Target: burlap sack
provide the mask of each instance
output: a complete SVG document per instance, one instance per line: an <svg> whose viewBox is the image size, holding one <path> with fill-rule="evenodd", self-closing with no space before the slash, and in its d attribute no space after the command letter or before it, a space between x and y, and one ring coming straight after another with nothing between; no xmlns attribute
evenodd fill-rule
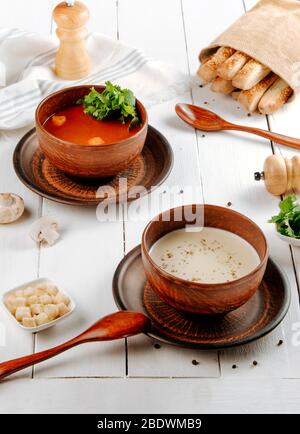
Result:
<svg viewBox="0 0 300 434"><path fill-rule="evenodd" d="M275 73L285 80L296 92L300 92L300 1L296 0L261 0L257 5L239 19L206 48L202 50L199 56L201 63L220 46L228 46L243 52L267 66Z"/></svg>

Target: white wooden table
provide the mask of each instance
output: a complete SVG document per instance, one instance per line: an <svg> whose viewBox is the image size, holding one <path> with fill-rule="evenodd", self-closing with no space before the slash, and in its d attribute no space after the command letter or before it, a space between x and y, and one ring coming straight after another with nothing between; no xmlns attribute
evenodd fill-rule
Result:
<svg viewBox="0 0 300 434"><path fill-rule="evenodd" d="M188 350L164 345L156 350L153 341L144 336L111 343L95 343L76 348L49 361L20 373L0 384L0 412L96 412L162 412L298 412L300 408L300 348L292 344L292 329L300 320L298 287L300 256L299 250L290 248L276 237L267 220L276 211L278 199L268 194L262 184L253 182L253 172L261 169L265 158L273 152L272 146L268 141L232 133L208 134L196 133L174 115L175 100L149 109L150 123L164 133L171 143L175 154L175 166L165 186L198 186L198 200L225 206L232 201L232 208L247 215L261 226L267 236L272 257L285 269L291 284L292 300L289 312L282 324L268 336L252 344L221 352ZM6 328L6 346L0 347L0 359L4 360L47 348L66 340L105 314L116 310L112 295L111 284L114 269L125 253L139 243L145 222L130 222L98 223L93 209L81 209L60 205L40 198L28 190L18 181L12 167L12 154L17 141L26 131L0 132L0 191L12 191L20 194L26 200L27 214L18 224L0 227L0 292L40 276L50 277L72 294L77 303L77 311L62 324L35 336L20 331L0 310L0 320ZM208 0L84 0L91 12L89 30L104 33L138 47L151 56L167 61L182 70L194 74L199 50L256 2L249 0ZM299 109L300 99L269 118L256 115L250 117L231 99L211 93L208 88L198 88L192 95L186 94L180 100L202 105L206 100L209 107L231 120L300 137ZM55 3L50 0L5 0L1 6L0 26L25 28L45 34L52 32L51 11ZM27 236L28 228L35 219L44 214L55 215L62 224L62 239L52 248L37 248ZM296 153L273 144L275 151L288 156ZM178 205L182 200L182 195L178 194ZM194 358L199 365L191 364ZM285 341L278 347L279 340ZM253 367L253 360L259 363Z"/></svg>

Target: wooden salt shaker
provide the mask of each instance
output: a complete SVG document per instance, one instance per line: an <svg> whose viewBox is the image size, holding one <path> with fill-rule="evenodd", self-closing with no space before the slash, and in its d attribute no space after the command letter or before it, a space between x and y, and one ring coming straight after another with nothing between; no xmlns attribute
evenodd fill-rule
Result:
<svg viewBox="0 0 300 434"><path fill-rule="evenodd" d="M82 2L68 0L57 5L53 12L53 17L58 27L56 32L58 37L60 40L60 45L55 60L55 73L62 78L72 80L79 79L88 75L91 68L91 62L85 46L85 39L87 32L85 25L89 18L89 12L86 6Z"/></svg>
<svg viewBox="0 0 300 434"><path fill-rule="evenodd" d="M254 175L256 181L264 180L266 188L271 194L278 196L289 192L292 190L296 191L300 191L300 156L296 155L291 159L285 158L281 156L277 155L271 155L265 160L264 165L263 172L256 172Z"/></svg>

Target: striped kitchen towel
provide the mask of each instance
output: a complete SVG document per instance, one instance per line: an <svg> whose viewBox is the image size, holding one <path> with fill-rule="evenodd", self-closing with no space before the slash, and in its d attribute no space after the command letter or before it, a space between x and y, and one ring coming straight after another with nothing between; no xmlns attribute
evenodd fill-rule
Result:
<svg viewBox="0 0 300 434"><path fill-rule="evenodd" d="M58 44L55 37L42 37L36 34L15 29L0 29L0 129L15 129L33 124L35 108L43 97L66 86L82 84L102 84L107 80L132 89L136 96L148 107L154 104L169 100L191 88L192 82L187 75L176 70L172 67L159 61L150 59L138 50L120 42L96 33L90 34L87 39L87 47L92 59L93 67L92 73L86 78L74 81L61 80L53 73L53 66Z"/></svg>

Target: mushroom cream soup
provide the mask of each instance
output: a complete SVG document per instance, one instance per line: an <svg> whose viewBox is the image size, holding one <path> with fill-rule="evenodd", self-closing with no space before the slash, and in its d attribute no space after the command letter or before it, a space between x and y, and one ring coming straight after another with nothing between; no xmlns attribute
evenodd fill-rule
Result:
<svg viewBox="0 0 300 434"><path fill-rule="evenodd" d="M255 249L244 239L228 231L210 227L205 227L201 230L197 231L186 231L184 228L170 232L158 240L152 247L150 251L150 255L153 261L163 270L173 275L186 280L197 282L202 282L214 284L227 282L238 279L248 274L259 265L260 259Z"/></svg>

